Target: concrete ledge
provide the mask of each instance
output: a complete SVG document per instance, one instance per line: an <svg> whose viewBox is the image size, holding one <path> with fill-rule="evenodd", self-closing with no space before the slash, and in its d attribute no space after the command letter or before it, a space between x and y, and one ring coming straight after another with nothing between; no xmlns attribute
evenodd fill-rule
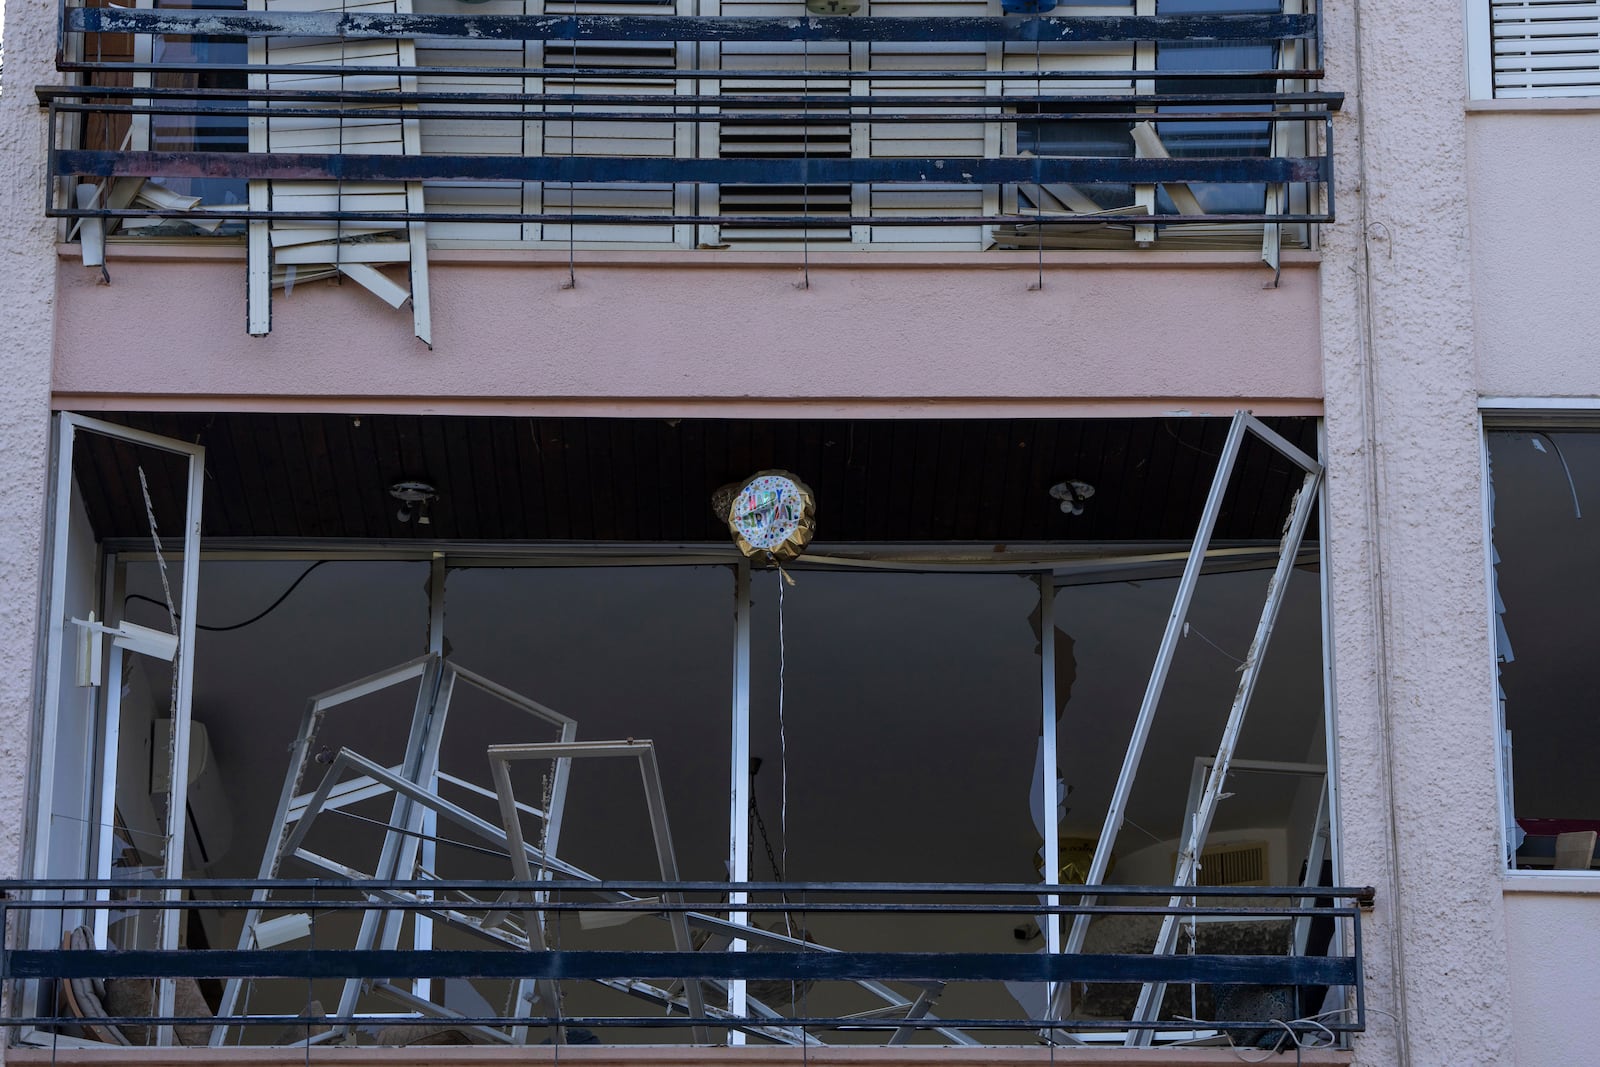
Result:
<svg viewBox="0 0 1600 1067"><path fill-rule="evenodd" d="M809 262L813 269L831 267L947 270L952 267L1036 271L1040 257L1033 251L891 251L864 249L851 251L810 251ZM1257 252L1246 250L1125 250L1046 251L1045 268L1137 269L1143 267L1214 269L1219 268L1251 269L1270 274ZM581 267L611 266L710 269L744 266L800 268L799 250L578 249L575 262ZM224 238L109 240L106 249L107 261L244 262L247 256L242 242ZM567 266L568 256L566 249L522 247L455 247L430 245L430 264ZM1283 270L1315 269L1321 262L1320 252L1285 249L1281 256ZM69 261L80 258L80 245L64 242L56 247L58 256Z"/></svg>
<svg viewBox="0 0 1600 1067"><path fill-rule="evenodd" d="M1479 100L1469 101L1466 107L1467 114L1492 113L1567 113L1600 112L1600 96L1580 97L1530 98Z"/></svg>
<svg viewBox="0 0 1600 1067"><path fill-rule="evenodd" d="M1503 888L1506 894L1531 894L1600 895L1600 872L1592 871L1519 871L1507 873L1503 880Z"/></svg>

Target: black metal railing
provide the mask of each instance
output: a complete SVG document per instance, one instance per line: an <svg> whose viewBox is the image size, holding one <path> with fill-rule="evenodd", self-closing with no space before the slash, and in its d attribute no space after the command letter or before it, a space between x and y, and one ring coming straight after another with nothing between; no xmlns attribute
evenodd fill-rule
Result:
<svg viewBox="0 0 1600 1067"><path fill-rule="evenodd" d="M395 224L408 222L805 227L889 227L969 226L1070 228L1188 223L1321 223L1334 219L1331 118L1343 94L1307 90L1320 76L1320 20L1317 14L991 17L375 14L334 10L289 12L62 6L59 68L83 83L36 90L51 114L49 215L63 218L218 220ZM78 188L119 179L463 183L511 189L534 183L615 187L616 199L559 211L559 197L533 204L516 200L469 211L450 199L376 208L341 199L334 208L281 205L263 198L231 205L118 201L110 193L83 199ZM263 131L275 120L355 123L402 118L427 130L438 124L579 123L592 132L583 151L532 149L526 154L275 149ZM702 46L805 43L903 47L930 42L1031 50L1063 44L1127 45L1128 69L1051 68L1019 58L984 69L930 69L930 56L848 69L736 69L705 60ZM573 49L573 64L374 66L371 60L304 65L245 62L244 41L277 42L404 40L451 44L433 57L510 42ZM913 127L876 148L870 135L848 153L718 148L700 130L790 126L802 142L805 129ZM859 196L845 213L804 200L753 215L719 190L752 187L803 189L822 186L921 191L917 206L884 211ZM1135 69L1137 48L1202 45L1270 47L1270 61L1244 69ZM190 150L166 150L126 131L162 119L178 125L231 124L237 152L196 141ZM102 42L137 38L233 42L232 50L157 62L112 52ZM592 146L643 122L684 129L671 154L614 155ZM968 154L906 154L917 124L985 128ZM581 49L595 45L672 46L677 58L663 66L593 65ZM1176 187L1278 188L1241 208L1238 198L1134 197L1118 190ZM684 192L647 212L627 190L666 184ZM1088 198L1061 204L1049 189L1065 185L1085 190ZM731 95L718 87L726 78L764 87ZM1240 144L1223 144L1228 125L1252 127ZM538 91L484 90L508 79ZM319 78L318 89L294 89L287 78ZM358 86L380 75L395 83L375 90ZM453 78L469 79L446 92L429 87ZM1116 127L1114 154L1103 154L1109 127ZM928 147L949 146L944 134L928 133ZM944 202L927 198L928 190L955 190ZM1151 136L1134 139L1128 132L1148 123ZM1171 133L1172 152L1150 143ZM972 190L995 192L977 208ZM1101 132L1078 140L1076 127Z"/></svg>
<svg viewBox="0 0 1600 1067"><path fill-rule="evenodd" d="M135 1029L153 1044L175 1026L189 1043L273 1043L263 1030L294 1029L287 1041L401 1042L419 1026L446 1027L477 1041L507 1043L624 1038L629 1031L688 1030L697 1043L721 1043L736 1031L759 1043L818 1044L879 1034L890 1044L927 1039L956 1044L1068 1042L1097 1031L1154 1031L1194 1039L1338 1041L1365 1028L1360 919L1371 889L1318 887L1106 887L1014 885L644 882L242 881L14 880L1 883L0 918L10 933L0 963L10 1008L0 1025L23 1028L39 1041L70 1033L122 1044ZM1277 949L1209 950L1205 937L1173 956L1130 950L1060 952L1058 938L1037 929L1083 921L1126 932L1173 913L1200 931L1242 923L1275 928ZM246 935L237 948L162 949L161 923L145 924L140 944L116 944L142 917L163 916L189 930L205 929L204 914L223 919L214 928L259 930L265 948ZM1182 1005L1143 1019L1082 1011L1097 990L1160 982ZM468 979L487 992L467 1005L431 999L409 983L424 979ZM1002 1013L997 997L972 998L962 991L1021 982L1039 993ZM120 982L147 990L136 1012L86 1004ZM423 916L437 924L431 949L400 948L401 920ZM199 980L225 980L203 1014L194 998L147 992ZM651 1011L631 1011L582 990L625 994ZM269 917L291 917L298 930L268 938ZM336 1012L301 1008L312 998L338 995ZM488 992L519 991L499 1012L489 1006ZM1295 936L1304 924L1320 925L1323 937Z"/></svg>

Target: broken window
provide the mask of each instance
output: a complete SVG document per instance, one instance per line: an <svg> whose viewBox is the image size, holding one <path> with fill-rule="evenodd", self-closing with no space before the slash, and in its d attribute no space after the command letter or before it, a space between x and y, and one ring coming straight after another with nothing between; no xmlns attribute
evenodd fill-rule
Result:
<svg viewBox="0 0 1600 1067"><path fill-rule="evenodd" d="M1588 769L1575 755L1600 733L1587 699L1600 679L1600 670L1585 649L1584 637L1600 619L1600 571L1585 513L1600 489L1600 431L1555 423L1491 426L1487 433L1495 603L1493 626L1500 722L1505 831L1509 864L1516 869L1590 870L1594 864L1596 833L1600 828L1600 798Z"/></svg>
<svg viewBox="0 0 1600 1067"><path fill-rule="evenodd" d="M1344 996L1358 971L1333 928L1247 910L1333 884L1313 421L1295 419L768 421L217 415L126 416L142 430L64 460L78 486L49 611L98 623L120 657L181 626L193 709L170 699L171 661L141 653L79 685L72 645L51 645L53 747L38 754L58 784L40 809L33 877L99 879L94 898L32 913L32 947L361 950L384 954L392 973L289 975L274 969L144 982L147 1011L119 1002L91 1020L87 987L37 1039L146 1044L661 1042L952 1044L1276 1040L1249 1020L1352 1027ZM742 554L728 534L726 486L778 468L814 496L819 533L796 559ZM1214 984L1192 954L1233 956L1300 977L1273 986ZM192 455L208 472L203 544L182 464ZM1121 961L1155 956L1170 981L1115 981ZM955 962L938 978L906 970L909 955L933 952ZM174 778L159 754L185 736L188 774ZM497 961L549 958L591 971L550 973ZM163 467L137 458L168 439L190 441ZM183 567L191 597L169 612L167 586ZM1080 981L1055 960L1102 960ZM182 1017L173 1028L105 1018ZM58 1003L47 982L32 987L36 1007ZM65 415L64 433L100 427ZM177 553L167 530L196 535Z"/></svg>

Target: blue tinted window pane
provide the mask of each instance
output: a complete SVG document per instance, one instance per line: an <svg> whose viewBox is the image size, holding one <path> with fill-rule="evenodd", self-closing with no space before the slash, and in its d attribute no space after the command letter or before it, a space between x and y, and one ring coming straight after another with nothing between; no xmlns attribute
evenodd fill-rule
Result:
<svg viewBox="0 0 1600 1067"><path fill-rule="evenodd" d="M188 69L154 75L157 87L175 89L227 89L247 87L246 75L232 71L207 71L205 67L243 64L248 61L246 38L240 37L188 35L160 35L152 41L153 60ZM151 148L156 151L248 152L247 120L224 115L166 115L153 115L150 126ZM167 178L160 182L176 193L200 197L205 204L239 204L247 201L246 184L243 180L214 178ZM245 0L154 0L157 8L193 10L245 10ZM244 101L208 99L209 106L242 106Z"/></svg>
<svg viewBox="0 0 1600 1067"><path fill-rule="evenodd" d="M1020 150L1044 156L1131 158L1134 154L1129 122L1114 121L1046 122L1018 123L1018 141ZM1132 187L1127 184L1079 184L1074 187L1101 208L1123 207L1135 203Z"/></svg>
<svg viewBox="0 0 1600 1067"><path fill-rule="evenodd" d="M1264 157L1271 152L1271 126L1269 122L1228 121L1158 122L1158 131L1170 155L1180 158L1209 157ZM1272 44L1200 42L1160 45L1157 67L1164 71L1265 71L1274 67L1275 48ZM1259 213L1265 209L1265 185L1255 184L1196 184L1191 189L1203 208L1210 213ZM1273 91L1271 79L1243 78L1173 79L1162 82L1163 91L1194 93L1263 93ZM1201 6L1200 0L1162 0L1162 8L1172 4L1189 13ZM1270 105L1228 105L1227 110L1271 110ZM1169 106L1163 112L1203 111L1209 108ZM1163 192L1158 206L1161 211L1170 210L1170 202ZM1241 11L1241 0L1230 0L1229 11ZM1253 9L1276 11L1276 4Z"/></svg>

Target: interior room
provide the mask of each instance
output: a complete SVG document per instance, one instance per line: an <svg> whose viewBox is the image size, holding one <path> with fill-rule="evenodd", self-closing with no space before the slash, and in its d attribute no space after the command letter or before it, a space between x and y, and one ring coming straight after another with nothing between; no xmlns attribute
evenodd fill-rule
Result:
<svg viewBox="0 0 1600 1067"><path fill-rule="evenodd" d="M503 825L490 746L605 741L635 745L618 759L532 758L505 765L522 836L563 865L541 873L599 879L840 883L1041 883L1052 851L1061 884L1087 878L1229 426L1217 419L786 422L143 414L109 420L206 448L195 608L184 878L328 877L279 846L291 831L299 848L367 875L382 869L395 794L347 795L286 826L283 796L307 797L348 751L382 768L407 767L428 666L327 709L297 757L309 700L422 658L460 672L430 711L439 746L432 790L487 825ZM1271 581L1300 472L1260 441L1246 440L1225 493L1102 883L1168 886L1249 659L1260 669L1195 879L1205 885L1300 885L1326 827L1323 625L1315 516L1280 589ZM62 685L63 699L100 700L75 745L58 744L58 782L76 781L84 812L112 811L111 824L50 836L52 872L152 877L165 861L174 663L124 656L113 737L101 689ZM86 433L72 463L83 599L111 623L169 630L168 588L182 563L183 477L140 480L132 451ZM762 927L833 949L1036 953L1057 942L1045 916L805 913L804 901L776 894L784 909L756 915ZM329 1039L384 1044L493 1040L472 1027L402 1025L420 1009L391 992L267 981L201 988L209 1006L270 1014L358 1012L365 1020L353 1033L234 1026L222 1040L250 1044ZM816 535L794 559L742 555L714 498L728 484L770 470L792 472L814 499ZM506 846L434 812L415 834L419 877L509 880L517 875ZM620 920L569 911L538 933L549 947L672 948L679 933L657 915ZM1032 1019L1042 1009L1040 989L963 982L943 991L937 1009L946 1018ZM751 991L780 1019L871 1010L877 994L854 982ZM568 981L527 995L577 1018L660 1010L613 986ZM493 1015L520 994L508 982L443 980L407 989L462 1016ZM188 947L233 947L251 921L243 911L210 911L182 932ZM1092 923L1084 951L1151 951L1155 926L1111 920ZM414 914L396 936L415 947L479 944L473 935ZM1249 947L1239 930L1192 928L1198 951L1278 951L1281 923ZM567 1028L565 1041L691 1041L689 1029ZM154 943L147 919L114 913L101 936L123 947ZM356 938L355 913L317 916L316 944ZM1078 1002L1085 1015L1124 1017L1131 1001L1113 992ZM1315 455L1315 421L1277 419L1274 430ZM823 1041L882 1043L893 1028L865 1026L815 1035ZM660 824L635 753L643 740L659 773ZM1264 603L1281 603L1265 649L1252 648ZM1037 1041L1025 1028L972 1032L975 1042ZM1198 1009L1189 989L1169 992L1171 1011ZM693 948L726 948L728 937L698 931ZM556 1040L553 1029L533 1026L519 1040Z"/></svg>
<svg viewBox="0 0 1600 1067"><path fill-rule="evenodd" d="M1600 793L1582 755L1600 736L1590 702L1600 679L1600 671L1588 649L1588 636L1600 622L1600 565L1595 558L1586 513L1600 498L1600 429L1528 422L1491 428L1486 436L1492 495L1492 541L1494 552L1496 674L1503 728L1502 769L1506 806L1506 837L1511 864L1518 868L1588 870L1594 866L1596 831L1600 829Z"/></svg>

